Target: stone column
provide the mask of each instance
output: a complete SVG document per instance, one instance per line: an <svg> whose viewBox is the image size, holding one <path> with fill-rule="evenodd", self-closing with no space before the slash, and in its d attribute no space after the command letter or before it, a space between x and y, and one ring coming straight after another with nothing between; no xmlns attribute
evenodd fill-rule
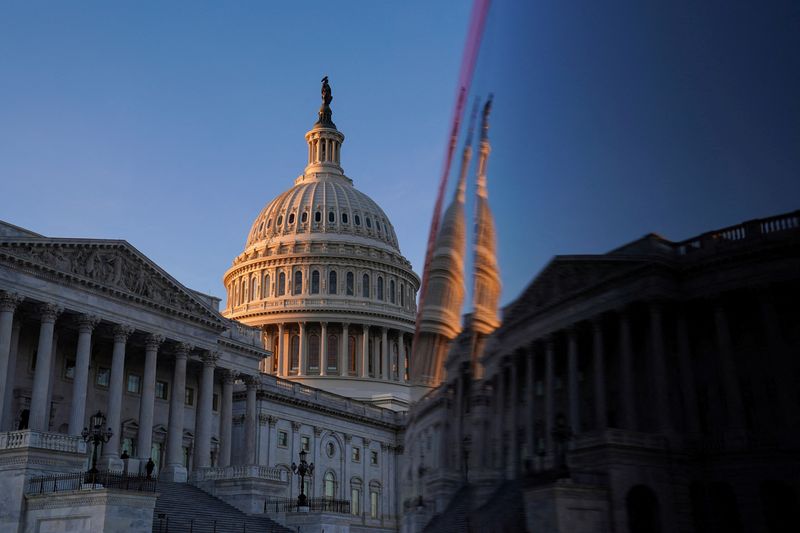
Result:
<svg viewBox="0 0 800 533"><path fill-rule="evenodd" d="M620 353L620 410L622 411L621 422L622 427L626 429L633 430L637 430L636 419L636 408L634 394L633 369L633 352L630 323L630 317L626 309L620 313L620 331L619 335Z"/></svg>
<svg viewBox="0 0 800 533"><path fill-rule="evenodd" d="M113 331L113 337L114 341L112 355L112 360L107 407L107 423L112 432L112 436L103 448L104 452L101 458L108 469L115 470L121 470L123 465L119 458L119 453L121 438L121 412L124 389L124 369L126 345L127 339L134 331L132 327L125 325L115 325Z"/></svg>
<svg viewBox="0 0 800 533"><path fill-rule="evenodd" d="M14 430L13 424L15 417L13 411L13 396L15 381L20 331L22 325L20 321L16 321L12 326L12 330L7 372L5 379L5 393L2 401L3 408L1 413L0 431L9 431Z"/></svg>
<svg viewBox="0 0 800 533"><path fill-rule="evenodd" d="M306 334L306 326L305 322L299 322L299 363L297 372L298 376L305 376L307 371L307 358L306 347L307 343Z"/></svg>
<svg viewBox="0 0 800 533"><path fill-rule="evenodd" d="M284 332L284 324L279 322L278 326L277 349L275 355L278 359L277 370L278 368L277 374L282 377L286 377L287 373L285 349Z"/></svg>
<svg viewBox="0 0 800 533"><path fill-rule="evenodd" d="M718 362L721 375L725 399L727 422L727 426L731 433L735 435L734 439L738 439L739 434L744 432L745 425L743 416L744 410L737 372L732 352L730 332L726 313L721 303L716 303L714 310L714 316L719 358Z"/></svg>
<svg viewBox="0 0 800 533"><path fill-rule="evenodd" d="M315 465L321 465L321 438L322 428L317 426L312 427L314 437L313 442L312 455ZM322 477L324 474L323 468L317 468L312 475L312 487L311 487L314 497L320 497L323 493L323 488Z"/></svg>
<svg viewBox="0 0 800 533"><path fill-rule="evenodd" d="M680 371L687 432L692 435L698 434L700 430L698 416L698 408L696 396L696 390L692 368L689 333L684 312L682 311L678 313L677 322L678 360Z"/></svg>
<svg viewBox="0 0 800 533"><path fill-rule="evenodd" d="M320 376L327 376L327 322L321 322L320 350Z"/></svg>
<svg viewBox="0 0 800 533"><path fill-rule="evenodd" d="M225 370L223 374L220 420L220 451L219 466L223 467L230 466L231 462L232 434L232 416L233 386L236 376L234 372L230 370Z"/></svg>
<svg viewBox="0 0 800 533"><path fill-rule="evenodd" d="M553 336L549 335L545 340L545 429L544 427L545 435L546 448L550 453L553 449L553 445L552 432L555 426L555 360L555 342Z"/></svg>
<svg viewBox="0 0 800 533"><path fill-rule="evenodd" d="M176 348L172 387L172 392L170 399L169 417L167 439L166 463L160 474L168 481L183 482L187 481L187 471L183 464L183 441L186 368L188 356L193 346L187 343L179 343Z"/></svg>
<svg viewBox="0 0 800 533"><path fill-rule="evenodd" d="M509 384L510 388L510 420L511 467L509 473L509 477L513 479L517 477L519 472L520 458L520 448L518 426L518 416L519 392L518 388L519 384L519 379L517 373L517 364L514 356L512 356L510 367L510 380Z"/></svg>
<svg viewBox="0 0 800 533"><path fill-rule="evenodd" d="M81 315L78 320L78 338L76 352L75 372L73 382L72 398L70 411L69 434L75 436L80 435L85 425L85 415L89 366L91 351L92 332L99 321L97 317L89 315Z"/></svg>
<svg viewBox="0 0 800 533"><path fill-rule="evenodd" d="M11 349L15 309L24 298L15 293L0 291L0 418L6 419L5 412L11 408L8 404L6 391L8 387L13 387L13 376L10 380L6 377L10 375L9 371L11 357L16 357L16 353L12 353ZM0 430L4 430L4 426L0 426Z"/></svg>
<svg viewBox="0 0 800 533"><path fill-rule="evenodd" d="M138 455L141 462L142 469L151 455L154 404L157 358L158 348L165 338L161 335L149 334L145 342L145 358L139 416L139 426L137 443Z"/></svg>
<svg viewBox="0 0 800 533"><path fill-rule="evenodd" d="M194 468L203 468L211 466L211 439L214 380L214 371L220 354L216 352L208 352L202 356L203 362L201 380L199 390L199 399L196 414L196 428L194 462Z"/></svg>
<svg viewBox="0 0 800 533"><path fill-rule="evenodd" d="M577 434L581 432L580 415L580 397L578 375L578 356L577 333L576 326L573 325L567 329L568 351L568 380L569 424L573 433Z"/></svg>
<svg viewBox="0 0 800 533"><path fill-rule="evenodd" d="M506 409L507 407L505 399L505 368L501 363L497 381L498 385L497 392L497 436L498 466L501 470L502 477L505 478L507 460L503 453L504 436L506 419Z"/></svg>
<svg viewBox="0 0 800 533"><path fill-rule="evenodd" d="M350 484L350 466L352 462L352 446L351 442L352 438L352 434L345 433L343 434L344 440L344 447L343 470L344 478L341 483L342 487L341 496L342 499L350 500L350 493L351 489Z"/></svg>
<svg viewBox="0 0 800 533"><path fill-rule="evenodd" d="M669 394L666 357L663 335L662 309L660 303L652 302L649 307L651 352L652 356L652 366L657 424L658 429L663 432L670 432L672 428L669 404Z"/></svg>
<svg viewBox="0 0 800 533"><path fill-rule="evenodd" d="M606 393L604 350L603 333L601 320L597 317L592 323L593 357L594 385L595 429L603 431L607 426L607 416Z"/></svg>
<svg viewBox="0 0 800 533"><path fill-rule="evenodd" d="M398 353L397 370L397 374L395 378L396 381L402 381L404 374L404 367L405 357L404 334L401 330L398 333Z"/></svg>
<svg viewBox="0 0 800 533"><path fill-rule="evenodd" d="M536 449L535 446L535 439L534 424L536 412L535 405L535 350L533 345L531 345L527 354L526 365L526 387L527 397L525 401L527 409L525 411L525 424L527 452L526 460L530 461L531 466L535 458Z"/></svg>
<svg viewBox="0 0 800 533"><path fill-rule="evenodd" d="M276 440L275 429L279 418L272 416L268 416L267 420L268 424L268 433L267 437L268 441L266 448L267 453L266 460L266 466L275 466L275 459L272 453L272 449L276 447Z"/></svg>
<svg viewBox="0 0 800 533"><path fill-rule="evenodd" d="M64 309L59 305L49 304L42 304L39 308L41 319L35 371L29 418L29 429L36 431L49 431L49 426L48 414L49 408L48 402L54 345L53 341L55 321Z"/></svg>
<svg viewBox="0 0 800 533"><path fill-rule="evenodd" d="M365 324L362 326L363 330L363 335L362 339L363 343L362 354L362 366L360 374L364 378L368 377L368 363L370 355L369 352L369 332L370 326Z"/></svg>
<svg viewBox="0 0 800 533"><path fill-rule="evenodd" d="M245 464L255 464L256 458L256 433L257 429L256 425L258 421L256 412L257 408L257 397L256 397L259 380L257 376L245 376L246 394L245 434Z"/></svg>
<svg viewBox="0 0 800 533"><path fill-rule="evenodd" d="M383 362L383 371L382 376L384 380L389 380L391 376L390 371L390 352L388 342L388 332L386 327L381 327L381 354Z"/></svg>
<svg viewBox="0 0 800 533"><path fill-rule="evenodd" d="M349 374L349 323L342 323L342 335L341 350L339 356L339 375L345 376Z"/></svg>

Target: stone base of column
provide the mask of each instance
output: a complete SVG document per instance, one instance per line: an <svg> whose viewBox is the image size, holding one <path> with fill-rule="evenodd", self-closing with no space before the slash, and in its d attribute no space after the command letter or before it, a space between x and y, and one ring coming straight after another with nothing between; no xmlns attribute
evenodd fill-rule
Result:
<svg viewBox="0 0 800 533"><path fill-rule="evenodd" d="M177 465L176 464L164 466L158 476L160 480L182 483L188 482L188 470L182 465Z"/></svg>
<svg viewBox="0 0 800 533"><path fill-rule="evenodd" d="M98 461L98 469L102 471L106 470L111 471L124 471L125 469L124 461L122 461L119 457L113 456L101 456ZM129 472L135 472L132 470L130 470L130 459L129 461ZM137 471L138 469L138 462L137 464Z"/></svg>

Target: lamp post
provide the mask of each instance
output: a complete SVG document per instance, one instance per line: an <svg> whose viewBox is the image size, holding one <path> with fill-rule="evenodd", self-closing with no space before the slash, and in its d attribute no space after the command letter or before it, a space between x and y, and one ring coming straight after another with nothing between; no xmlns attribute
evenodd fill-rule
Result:
<svg viewBox="0 0 800 533"><path fill-rule="evenodd" d="M98 473L97 464L98 448L99 444L108 442L112 435L111 428L103 429L107 418L99 411L90 418L91 431L85 427L81 433L81 436L85 442L93 444L92 468L87 472L94 476Z"/></svg>
<svg viewBox="0 0 800 533"><path fill-rule="evenodd" d="M307 452L303 449L300 450L299 455L300 460L299 464L292 463L291 468L293 473L297 474L300 478L300 493L297 500L298 507L307 507L308 505L306 496L304 493L304 479L306 475L312 476L314 469L314 464L306 462Z"/></svg>

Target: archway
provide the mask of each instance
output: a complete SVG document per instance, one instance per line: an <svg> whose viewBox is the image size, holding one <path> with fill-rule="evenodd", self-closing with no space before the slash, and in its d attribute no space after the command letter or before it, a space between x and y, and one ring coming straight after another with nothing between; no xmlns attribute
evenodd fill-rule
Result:
<svg viewBox="0 0 800 533"><path fill-rule="evenodd" d="M659 514L659 505L656 495L653 490L644 485L637 485L629 490L626 500L627 508L629 533L660 533Z"/></svg>

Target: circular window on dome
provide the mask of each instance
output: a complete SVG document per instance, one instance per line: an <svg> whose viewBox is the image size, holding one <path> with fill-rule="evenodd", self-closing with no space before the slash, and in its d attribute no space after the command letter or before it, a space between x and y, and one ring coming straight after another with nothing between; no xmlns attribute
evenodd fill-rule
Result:
<svg viewBox="0 0 800 533"><path fill-rule="evenodd" d="M280 226L282 225L283 217L282 215L279 215L276 221L276 226Z"/></svg>
<svg viewBox="0 0 800 533"><path fill-rule="evenodd" d="M361 225L360 216L356 214L355 216L354 214L354 219L355 225L359 226Z"/></svg>
<svg viewBox="0 0 800 533"><path fill-rule="evenodd" d="M326 450L327 454L329 457L333 457L335 453L335 446L333 442L328 442L326 446Z"/></svg>
<svg viewBox="0 0 800 533"><path fill-rule="evenodd" d="M347 213L342 213L342 222L345 224L349 223L348 222L348 217Z"/></svg>
<svg viewBox="0 0 800 533"><path fill-rule="evenodd" d="M321 223L321 213L320 211L316 211L315 214L315 222L319 223L320 221Z"/></svg>
<svg viewBox="0 0 800 533"><path fill-rule="evenodd" d="M293 213L289 215L288 218L287 222L289 225L294 224L295 219L295 215Z"/></svg>
<svg viewBox="0 0 800 533"><path fill-rule="evenodd" d="M366 225L369 229L370 228L372 227L371 220L369 217L366 217Z"/></svg>
<svg viewBox="0 0 800 533"><path fill-rule="evenodd" d="M308 219L308 214L307 212L303 212L301 216L301 221L302 223L306 223Z"/></svg>
<svg viewBox="0 0 800 533"><path fill-rule="evenodd" d="M335 213L332 211L330 211L328 217L329 223L334 223L335 221Z"/></svg>

